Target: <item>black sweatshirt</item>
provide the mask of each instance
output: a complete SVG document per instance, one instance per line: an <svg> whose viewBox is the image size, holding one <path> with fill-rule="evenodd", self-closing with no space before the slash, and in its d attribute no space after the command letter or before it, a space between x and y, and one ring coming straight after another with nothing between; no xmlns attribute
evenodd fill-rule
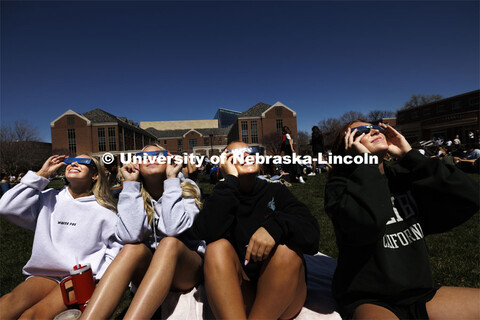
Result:
<svg viewBox="0 0 480 320"><path fill-rule="evenodd" d="M464 222L479 210L479 185L453 165L447 165L438 159L426 158L413 149L397 164L386 168L383 176L376 165L361 165L352 168L351 172L331 177L326 186L325 210L332 220L335 229L339 254L338 263L333 282L333 293L341 307L351 305L361 300L378 300L403 305L411 304L434 287L424 235L447 231Z"/></svg>
<svg viewBox="0 0 480 320"><path fill-rule="evenodd" d="M292 193L283 185L275 183L269 183L263 180L257 179L253 190L247 194L241 193L238 188L239 184L238 178L232 175L228 175L223 182L218 183L213 190L212 194L195 220L193 227L200 239L204 239L208 244L222 238L228 239L235 249L242 263L246 252L246 246L258 228L264 227L273 238L277 244L284 244L292 246L307 254L314 254L318 252L319 236L319 228L317 220L312 216L308 208L294 197ZM259 268L252 260L244 270L253 272Z"/></svg>

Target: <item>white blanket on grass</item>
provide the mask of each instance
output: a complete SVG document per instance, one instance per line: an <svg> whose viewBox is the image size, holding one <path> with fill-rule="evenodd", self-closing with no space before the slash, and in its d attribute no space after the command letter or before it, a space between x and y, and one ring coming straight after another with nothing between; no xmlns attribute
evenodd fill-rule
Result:
<svg viewBox="0 0 480 320"><path fill-rule="evenodd" d="M295 319L300 320L314 320L318 319L325 320L340 320L341 318L337 310L336 305L331 293L331 284L334 271L336 267L336 260L321 253L318 253L313 256L305 255L307 270L307 298L304 306L300 313ZM170 293L162 305L161 313L162 319L177 320L194 320L215 319L210 309L203 284L199 286L184 294L178 293Z"/></svg>

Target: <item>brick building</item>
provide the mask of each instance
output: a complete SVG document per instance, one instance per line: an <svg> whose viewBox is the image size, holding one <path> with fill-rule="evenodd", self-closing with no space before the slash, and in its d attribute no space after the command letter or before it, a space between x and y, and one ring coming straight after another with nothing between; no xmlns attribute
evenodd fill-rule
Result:
<svg viewBox="0 0 480 320"><path fill-rule="evenodd" d="M454 96L413 108L405 110L401 110L397 112L397 127L410 142L425 140L429 140L435 137L441 137L453 140L457 134L462 142L466 142L468 132L472 131L477 133L477 139L480 126L480 106L479 104L480 90L476 90L469 92Z"/></svg>
<svg viewBox="0 0 480 320"><path fill-rule="evenodd" d="M269 143L280 145L282 127L286 125L291 129L293 140L297 142L297 131L296 112L279 102L270 105L261 102L242 113L226 109L218 109L215 120L159 121L142 122L142 129L137 123L122 117L118 117L100 109L95 109L82 114L69 110L51 122L52 148L53 153L62 153L73 154L109 152L115 154L125 151L138 151L148 144L157 143L173 153L180 153L185 152L206 155L218 154L225 148L229 141L240 140L252 145L263 145ZM204 127L196 128L186 128L197 124ZM171 130L161 130L157 128L176 128ZM151 123L157 127L145 127ZM209 125L215 126L210 128L205 128Z"/></svg>
<svg viewBox="0 0 480 320"><path fill-rule="evenodd" d="M281 140L281 135L283 126L288 126L292 133L292 139L297 143L297 125L296 112L286 106L280 102L276 102L273 106L260 102L255 105L246 111L240 114L228 133L228 141L233 141L237 140L242 141L251 145L261 145L266 147L267 152L274 153L267 145L272 143L280 146Z"/></svg>
<svg viewBox="0 0 480 320"><path fill-rule="evenodd" d="M156 139L152 134L140 128L137 123L122 117L118 117L100 109L95 109L82 114L69 110L51 122L52 152L55 154L70 154L97 153L110 152L115 154L122 151L133 150L139 150L145 145L154 143Z"/></svg>

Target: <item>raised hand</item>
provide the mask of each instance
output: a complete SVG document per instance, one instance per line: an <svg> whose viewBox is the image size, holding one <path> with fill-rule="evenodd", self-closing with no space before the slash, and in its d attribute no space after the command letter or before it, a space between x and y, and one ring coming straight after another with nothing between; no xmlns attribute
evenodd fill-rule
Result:
<svg viewBox="0 0 480 320"><path fill-rule="evenodd" d="M43 177L48 178L57 172L59 168L66 165L64 161L66 157L65 155L54 155L50 157L49 157L43 165L42 167L36 174Z"/></svg>
<svg viewBox="0 0 480 320"><path fill-rule="evenodd" d="M403 135L402 135L396 130L391 126L387 126L380 122L380 126L385 129L384 134L389 144L388 152L392 155L398 157L402 157L412 149L412 148Z"/></svg>
<svg viewBox="0 0 480 320"><path fill-rule="evenodd" d="M344 142L345 140L345 150L347 154L353 154L370 153L370 152L360 141L365 135L365 133L363 133L356 138L355 139L355 135L357 131L357 129L351 130L351 128L347 128L349 129L345 132Z"/></svg>
<svg viewBox="0 0 480 320"><path fill-rule="evenodd" d="M265 228L261 227L251 236L248 246L245 257L245 266L251 259L256 262L265 260L268 256L272 250L276 243L272 236L268 232Z"/></svg>
<svg viewBox="0 0 480 320"><path fill-rule="evenodd" d="M167 162L166 173L167 180L169 178L176 178L181 170L183 165L183 162L179 163L175 163L175 159L176 160L172 154L168 153L168 155L172 157L170 162ZM182 156L182 161L183 161L183 157Z"/></svg>
<svg viewBox="0 0 480 320"><path fill-rule="evenodd" d="M140 179L140 173L139 169L138 164L129 163L121 167L120 171L126 182L127 181L139 181Z"/></svg>
<svg viewBox="0 0 480 320"><path fill-rule="evenodd" d="M221 171L223 176L226 177L226 175L232 175L238 177L238 172L233 162L234 156L233 158L233 153L229 153L223 152L220 157L221 161L219 167Z"/></svg>

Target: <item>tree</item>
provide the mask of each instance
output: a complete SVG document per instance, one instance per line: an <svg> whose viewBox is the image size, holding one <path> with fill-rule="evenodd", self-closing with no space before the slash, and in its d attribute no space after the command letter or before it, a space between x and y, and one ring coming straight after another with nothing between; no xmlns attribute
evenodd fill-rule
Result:
<svg viewBox="0 0 480 320"><path fill-rule="evenodd" d="M27 121L21 120L23 121L17 121L12 125L8 125L0 127L0 162L2 169L5 169L9 173L14 174L28 170L40 168L45 160L45 146L35 141L39 141L39 136L37 128L32 125ZM50 154L51 150L47 153Z"/></svg>
<svg viewBox="0 0 480 320"><path fill-rule="evenodd" d="M298 131L297 134L297 140L298 138L297 144L297 148L295 149L298 154L304 155L311 154L310 138L310 134L308 132L304 131Z"/></svg>
<svg viewBox="0 0 480 320"><path fill-rule="evenodd" d="M378 121L384 118L389 118L395 116L395 112L391 111L383 110L371 110L367 115L366 119L369 123L370 122Z"/></svg>
<svg viewBox="0 0 480 320"><path fill-rule="evenodd" d="M321 120L318 124L319 129L322 133L324 140L324 144L326 149L330 148L333 144L336 134L342 125L342 122L337 118L329 118L325 120Z"/></svg>
<svg viewBox="0 0 480 320"><path fill-rule="evenodd" d="M355 120L365 120L366 118L364 114L360 112L351 110L343 114L339 119L342 124L342 125Z"/></svg>
<svg viewBox="0 0 480 320"><path fill-rule="evenodd" d="M402 110L409 109L440 100L444 97L438 94L431 95L413 94L409 100L404 104L403 108L399 109Z"/></svg>
<svg viewBox="0 0 480 320"><path fill-rule="evenodd" d="M269 134L264 136L262 140L262 144L264 145L266 149L266 153L272 155L279 155L280 153L281 146L282 142L282 135L278 133L271 133Z"/></svg>
<svg viewBox="0 0 480 320"><path fill-rule="evenodd" d="M332 146L339 130L343 125L349 122L360 119L364 119L366 118L364 114L360 112L351 110L345 113L338 118L327 118L329 119L319 121L318 126L323 135L325 148L329 150Z"/></svg>

